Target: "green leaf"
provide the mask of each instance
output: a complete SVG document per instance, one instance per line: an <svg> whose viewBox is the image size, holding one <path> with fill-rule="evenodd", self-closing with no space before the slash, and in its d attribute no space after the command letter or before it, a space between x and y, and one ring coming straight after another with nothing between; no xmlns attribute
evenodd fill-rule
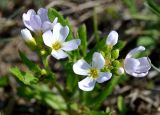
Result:
<svg viewBox="0 0 160 115"><path fill-rule="evenodd" d="M26 56L23 52L19 51L19 54L23 62L29 69L35 73L40 73L41 71L41 69L38 65L34 63L26 57Z"/></svg>
<svg viewBox="0 0 160 115"><path fill-rule="evenodd" d="M80 27L78 30L78 35L81 40L81 43L80 48L82 52L83 56L86 56L87 52L87 33L85 24L84 24L81 26Z"/></svg>
<svg viewBox="0 0 160 115"><path fill-rule="evenodd" d="M4 86L8 85L9 81L7 76L1 76L0 79L0 87L4 87Z"/></svg>
<svg viewBox="0 0 160 115"><path fill-rule="evenodd" d="M137 9L136 5L135 0L123 0L123 1L128 7L131 14L133 14L137 13Z"/></svg>
<svg viewBox="0 0 160 115"><path fill-rule="evenodd" d="M155 0L146 0L147 2L147 4L149 7L156 15L160 17L160 9L159 4L158 6L156 2L153 1Z"/></svg>
<svg viewBox="0 0 160 115"><path fill-rule="evenodd" d="M114 88L118 83L120 79L120 76L113 76L112 78L107 84L104 89L101 90L101 92L99 92L97 96L92 98L86 99L88 100L87 103L89 105L91 105L95 107L99 107L101 104L102 103L103 103L106 98L113 92Z"/></svg>
<svg viewBox="0 0 160 115"><path fill-rule="evenodd" d="M64 26L68 25L67 26L69 27L70 31L68 37L67 35L67 40L73 39L72 30L72 28L69 20L64 18L62 14L55 9L51 8L49 8L48 12L48 16L51 22L57 17L58 18L58 22L62 24Z"/></svg>
<svg viewBox="0 0 160 115"><path fill-rule="evenodd" d="M88 115L111 115L111 112L106 112L96 111L92 111L87 114Z"/></svg>
<svg viewBox="0 0 160 115"><path fill-rule="evenodd" d="M58 18L58 22L62 24L64 27L66 25L66 21L62 15L61 13L56 10L52 8L49 8L48 12L48 16L51 22L53 22L56 17Z"/></svg>
<svg viewBox="0 0 160 115"><path fill-rule="evenodd" d="M122 96L118 96L118 100L117 104L120 115L125 115L127 110L126 107L125 102L124 104L124 100Z"/></svg>
<svg viewBox="0 0 160 115"><path fill-rule="evenodd" d="M31 74L29 73L23 72L20 70L18 69L20 68L15 67L14 68L10 68L10 70L9 70L12 74L18 78L18 80L19 80L26 85L30 85L34 84L38 82L38 79Z"/></svg>
<svg viewBox="0 0 160 115"><path fill-rule="evenodd" d="M118 42L114 47L114 49L119 49L120 51L125 47L126 43L125 41L119 40Z"/></svg>
<svg viewBox="0 0 160 115"><path fill-rule="evenodd" d="M65 110L66 109L66 105L63 103L65 103L61 96L55 95L52 93L44 93L43 96L43 98L45 102L46 103L54 109L61 110Z"/></svg>
<svg viewBox="0 0 160 115"><path fill-rule="evenodd" d="M138 46L141 45L147 47L152 47L150 46L154 47L156 44L154 38L147 36L142 36L138 38L137 44Z"/></svg>
<svg viewBox="0 0 160 115"><path fill-rule="evenodd" d="M77 85L78 79L77 75L73 73L73 68L72 70L73 63L66 63L65 68L67 75L67 87L66 87L69 92L70 93L74 93L77 89Z"/></svg>
<svg viewBox="0 0 160 115"><path fill-rule="evenodd" d="M62 110L63 112L66 108L66 105L64 100L60 95L52 93L54 92L50 90L47 85L43 84L35 84L37 85L33 85L29 87L21 87L18 89L18 93L20 97L21 96L28 98L34 98L41 102L41 103L45 103L52 108L58 110Z"/></svg>
<svg viewBox="0 0 160 115"><path fill-rule="evenodd" d="M89 59L93 59L92 58L93 53L101 50L104 50L104 47L107 45L105 43L106 39L105 38L101 38L103 39L95 45L90 51L85 58L87 62L88 61L92 61Z"/></svg>

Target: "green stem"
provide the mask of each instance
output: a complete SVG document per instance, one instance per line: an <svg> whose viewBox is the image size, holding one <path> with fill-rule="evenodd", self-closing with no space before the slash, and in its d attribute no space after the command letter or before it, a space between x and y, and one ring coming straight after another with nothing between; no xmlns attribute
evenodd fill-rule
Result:
<svg viewBox="0 0 160 115"><path fill-rule="evenodd" d="M98 30L98 26L97 17L96 8L94 8L93 20L94 32L96 40L97 43L99 40Z"/></svg>
<svg viewBox="0 0 160 115"><path fill-rule="evenodd" d="M150 60L151 59L147 58L150 64L156 71L160 73L160 69L153 65Z"/></svg>
<svg viewBox="0 0 160 115"><path fill-rule="evenodd" d="M95 108L98 108L105 99L106 101L106 99L112 92L115 87L118 83L121 77L122 76L113 76L111 80L106 86L99 94L96 98L95 97L93 102L93 99L90 100L88 104L91 105L95 106Z"/></svg>

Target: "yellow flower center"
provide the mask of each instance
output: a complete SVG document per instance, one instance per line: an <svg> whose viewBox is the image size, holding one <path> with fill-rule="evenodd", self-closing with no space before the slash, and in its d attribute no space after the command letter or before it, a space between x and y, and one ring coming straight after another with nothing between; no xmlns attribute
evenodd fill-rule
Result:
<svg viewBox="0 0 160 115"><path fill-rule="evenodd" d="M59 50L62 46L60 42L59 41L55 41L57 42L53 43L52 48L55 50Z"/></svg>
<svg viewBox="0 0 160 115"><path fill-rule="evenodd" d="M98 77L99 72L98 71L96 68L91 68L89 71L90 76L94 79Z"/></svg>

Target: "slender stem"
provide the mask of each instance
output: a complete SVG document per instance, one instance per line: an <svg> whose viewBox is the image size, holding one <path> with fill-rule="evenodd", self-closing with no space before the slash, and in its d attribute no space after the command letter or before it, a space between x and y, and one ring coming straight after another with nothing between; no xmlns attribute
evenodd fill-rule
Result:
<svg viewBox="0 0 160 115"><path fill-rule="evenodd" d="M160 72L160 69L153 65L150 60L151 59L147 58L151 66L158 72Z"/></svg>
<svg viewBox="0 0 160 115"><path fill-rule="evenodd" d="M96 8L94 8L93 19L94 32L97 43L99 41L98 28L97 15Z"/></svg>

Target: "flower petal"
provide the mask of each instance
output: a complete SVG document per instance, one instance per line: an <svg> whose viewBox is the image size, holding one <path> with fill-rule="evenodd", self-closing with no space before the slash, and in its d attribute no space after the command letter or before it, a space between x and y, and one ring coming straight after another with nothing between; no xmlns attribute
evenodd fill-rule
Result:
<svg viewBox="0 0 160 115"><path fill-rule="evenodd" d="M140 64L136 70L137 73L144 73L148 72L151 67L151 66L147 58L148 57L141 57L143 58L138 58L138 59L140 63Z"/></svg>
<svg viewBox="0 0 160 115"><path fill-rule="evenodd" d="M110 79L112 75L112 73L106 72L101 72L100 71L99 76L96 80L98 83L102 83Z"/></svg>
<svg viewBox="0 0 160 115"><path fill-rule="evenodd" d="M52 23L54 27L55 23L56 25L58 21L58 17L56 17Z"/></svg>
<svg viewBox="0 0 160 115"><path fill-rule="evenodd" d="M80 39L76 39L66 42L64 42L63 45L62 49L66 51L71 51L77 49L81 42Z"/></svg>
<svg viewBox="0 0 160 115"><path fill-rule="evenodd" d="M63 40L64 42L67 37L69 33L69 29L68 26L63 27L60 23L59 23L55 24L55 25L53 29L53 33L56 39L57 39L63 42Z"/></svg>
<svg viewBox="0 0 160 115"><path fill-rule="evenodd" d="M49 30L52 30L53 28L52 23L48 21L46 21L42 24L42 28L43 32L45 32Z"/></svg>
<svg viewBox="0 0 160 115"><path fill-rule="evenodd" d="M79 60L73 65L73 69L74 73L78 74L79 75L88 75L88 71L90 67L91 69L91 67L85 60L81 59Z"/></svg>
<svg viewBox="0 0 160 115"><path fill-rule="evenodd" d="M52 30L56 24L58 20L58 18L56 17L53 22L52 24L50 21L44 21L42 25L42 28L43 32L50 30Z"/></svg>
<svg viewBox="0 0 160 115"><path fill-rule="evenodd" d="M37 13L40 17L42 22L42 23L46 21L49 21L48 16L48 10L44 8L40 8Z"/></svg>
<svg viewBox="0 0 160 115"><path fill-rule="evenodd" d="M106 39L106 44L108 45L115 46L113 45L117 44L118 40L118 33L115 31L111 31L108 36L107 41Z"/></svg>
<svg viewBox="0 0 160 115"><path fill-rule="evenodd" d="M97 69L102 69L103 68L105 64L105 60L101 53L95 52L92 57L92 67L99 68Z"/></svg>
<svg viewBox="0 0 160 115"><path fill-rule="evenodd" d="M69 27L67 26L63 27L62 27L60 31L60 35L59 38L61 41L65 41L65 40L67 37L69 33Z"/></svg>
<svg viewBox="0 0 160 115"><path fill-rule="evenodd" d="M58 60L60 59L64 59L64 58L68 57L68 54L64 52L64 51L60 49L60 50L57 51L53 50L52 49L51 55Z"/></svg>
<svg viewBox="0 0 160 115"><path fill-rule="evenodd" d="M127 54L126 58L130 58L135 54L141 51L144 51L145 49L145 47L141 46L138 47L133 49Z"/></svg>
<svg viewBox="0 0 160 115"><path fill-rule="evenodd" d="M31 10L28 10L28 12L23 14L22 16L23 22L26 27L32 31L33 31L33 29L31 25L30 26L30 21L31 15L36 15L36 13L33 9L29 9Z"/></svg>
<svg viewBox="0 0 160 115"><path fill-rule="evenodd" d="M139 60L137 59L132 58L128 58L124 60L124 68L127 73L131 75L133 73L134 73L137 68L140 64Z"/></svg>
<svg viewBox="0 0 160 115"><path fill-rule="evenodd" d="M59 40L60 32L60 31L62 27L63 26L59 23L55 24L55 26L53 28L53 35L54 39L55 39Z"/></svg>
<svg viewBox="0 0 160 115"><path fill-rule="evenodd" d="M147 72L143 73L131 73L130 75L134 76L135 77L144 77L149 73Z"/></svg>
<svg viewBox="0 0 160 115"><path fill-rule="evenodd" d="M42 22L41 21L40 16L36 15L31 15L30 22L31 27L32 25L33 31L41 31Z"/></svg>
<svg viewBox="0 0 160 115"><path fill-rule="evenodd" d="M52 47L52 45L54 41L53 37L53 33L49 30L50 31L46 31L43 35L42 37L43 37L44 44L50 47Z"/></svg>
<svg viewBox="0 0 160 115"><path fill-rule="evenodd" d="M94 80L90 77L87 77L79 82L78 83L79 88L84 91L89 91L93 90L93 89L95 85L96 81Z"/></svg>
<svg viewBox="0 0 160 115"><path fill-rule="evenodd" d="M36 15L36 12L32 9L30 9L30 11L29 9L27 13L23 13L23 17L22 15L23 20L25 20L29 21L30 19L31 14L32 15Z"/></svg>

